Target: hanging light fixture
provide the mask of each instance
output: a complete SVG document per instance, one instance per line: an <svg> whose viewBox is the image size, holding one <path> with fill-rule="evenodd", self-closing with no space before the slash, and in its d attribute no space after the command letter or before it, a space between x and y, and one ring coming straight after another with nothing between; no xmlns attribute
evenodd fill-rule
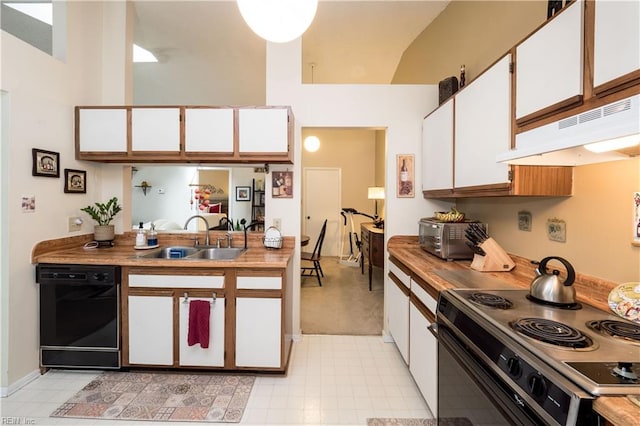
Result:
<svg viewBox="0 0 640 426"><path fill-rule="evenodd" d="M309 152L315 152L319 149L320 145L320 141L318 137L316 136L307 136L304 141L304 145L305 149Z"/></svg>
<svg viewBox="0 0 640 426"><path fill-rule="evenodd" d="M237 0L238 7L243 18L250 28L259 36L268 41L279 43L289 42L301 36L307 29L313 20L317 9L318 0Z"/></svg>

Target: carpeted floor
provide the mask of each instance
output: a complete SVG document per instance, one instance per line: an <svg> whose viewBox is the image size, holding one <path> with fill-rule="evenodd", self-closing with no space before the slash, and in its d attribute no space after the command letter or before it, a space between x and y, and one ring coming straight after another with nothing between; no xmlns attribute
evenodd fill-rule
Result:
<svg viewBox="0 0 640 426"><path fill-rule="evenodd" d="M364 274L361 274L361 268L340 264L338 257L323 257L321 262L325 277L322 280L322 287L319 287L315 276L301 278L301 327L304 334L366 335L380 335L383 328L383 272L382 268L373 267L373 280L372 291L368 291L368 274L366 265Z"/></svg>
<svg viewBox="0 0 640 426"><path fill-rule="evenodd" d="M186 421L240 422L255 380L254 376L197 373L104 372L51 414L52 417L110 419L121 420Z"/></svg>

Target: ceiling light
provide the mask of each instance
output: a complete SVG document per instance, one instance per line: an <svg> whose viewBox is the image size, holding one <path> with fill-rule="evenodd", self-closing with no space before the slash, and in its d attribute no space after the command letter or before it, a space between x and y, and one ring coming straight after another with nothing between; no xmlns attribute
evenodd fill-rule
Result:
<svg viewBox="0 0 640 426"><path fill-rule="evenodd" d="M279 43L289 42L301 36L307 29L313 20L317 9L318 0L237 0L238 7L243 18L250 28L259 36L268 41Z"/></svg>
<svg viewBox="0 0 640 426"><path fill-rule="evenodd" d="M158 59L149 51L133 43L133 63L154 62L158 62Z"/></svg>
<svg viewBox="0 0 640 426"><path fill-rule="evenodd" d="M304 145L305 149L309 152L315 152L319 149L320 145L320 141L318 137L314 136L307 136L304 141Z"/></svg>
<svg viewBox="0 0 640 426"><path fill-rule="evenodd" d="M640 144L640 134L635 134L613 139L603 141L584 145L584 148L592 152L596 153L600 153L623 149L635 146Z"/></svg>

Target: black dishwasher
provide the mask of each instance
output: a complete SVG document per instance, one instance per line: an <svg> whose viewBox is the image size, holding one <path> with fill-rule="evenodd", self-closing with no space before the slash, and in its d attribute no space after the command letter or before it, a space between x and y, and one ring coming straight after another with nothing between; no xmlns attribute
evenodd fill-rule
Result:
<svg viewBox="0 0 640 426"><path fill-rule="evenodd" d="M39 284L40 314L40 363L42 367L87 368L112 369L120 368L120 285L121 279L119 266L101 265L38 264L36 268L36 280Z"/></svg>

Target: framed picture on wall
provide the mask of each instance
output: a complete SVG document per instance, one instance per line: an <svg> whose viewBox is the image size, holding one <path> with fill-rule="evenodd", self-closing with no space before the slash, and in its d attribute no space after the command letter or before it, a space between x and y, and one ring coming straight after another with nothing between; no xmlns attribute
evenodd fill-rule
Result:
<svg viewBox="0 0 640 426"><path fill-rule="evenodd" d="M251 197L251 187L249 186L237 186L236 189L236 201L250 201Z"/></svg>
<svg viewBox="0 0 640 426"><path fill-rule="evenodd" d="M65 180L64 191L66 193L86 193L86 171L69 169L64 169L64 176Z"/></svg>
<svg viewBox="0 0 640 426"><path fill-rule="evenodd" d="M33 148L32 151L32 175L36 176L53 177L57 178L60 176L59 163L60 162L59 153Z"/></svg>
<svg viewBox="0 0 640 426"><path fill-rule="evenodd" d="M272 174L272 198L293 198L293 171L273 171Z"/></svg>
<svg viewBox="0 0 640 426"><path fill-rule="evenodd" d="M415 186L414 177L414 154L399 154L397 157L396 177L397 183L396 185L397 189L397 198L413 198L415 194L414 190Z"/></svg>

